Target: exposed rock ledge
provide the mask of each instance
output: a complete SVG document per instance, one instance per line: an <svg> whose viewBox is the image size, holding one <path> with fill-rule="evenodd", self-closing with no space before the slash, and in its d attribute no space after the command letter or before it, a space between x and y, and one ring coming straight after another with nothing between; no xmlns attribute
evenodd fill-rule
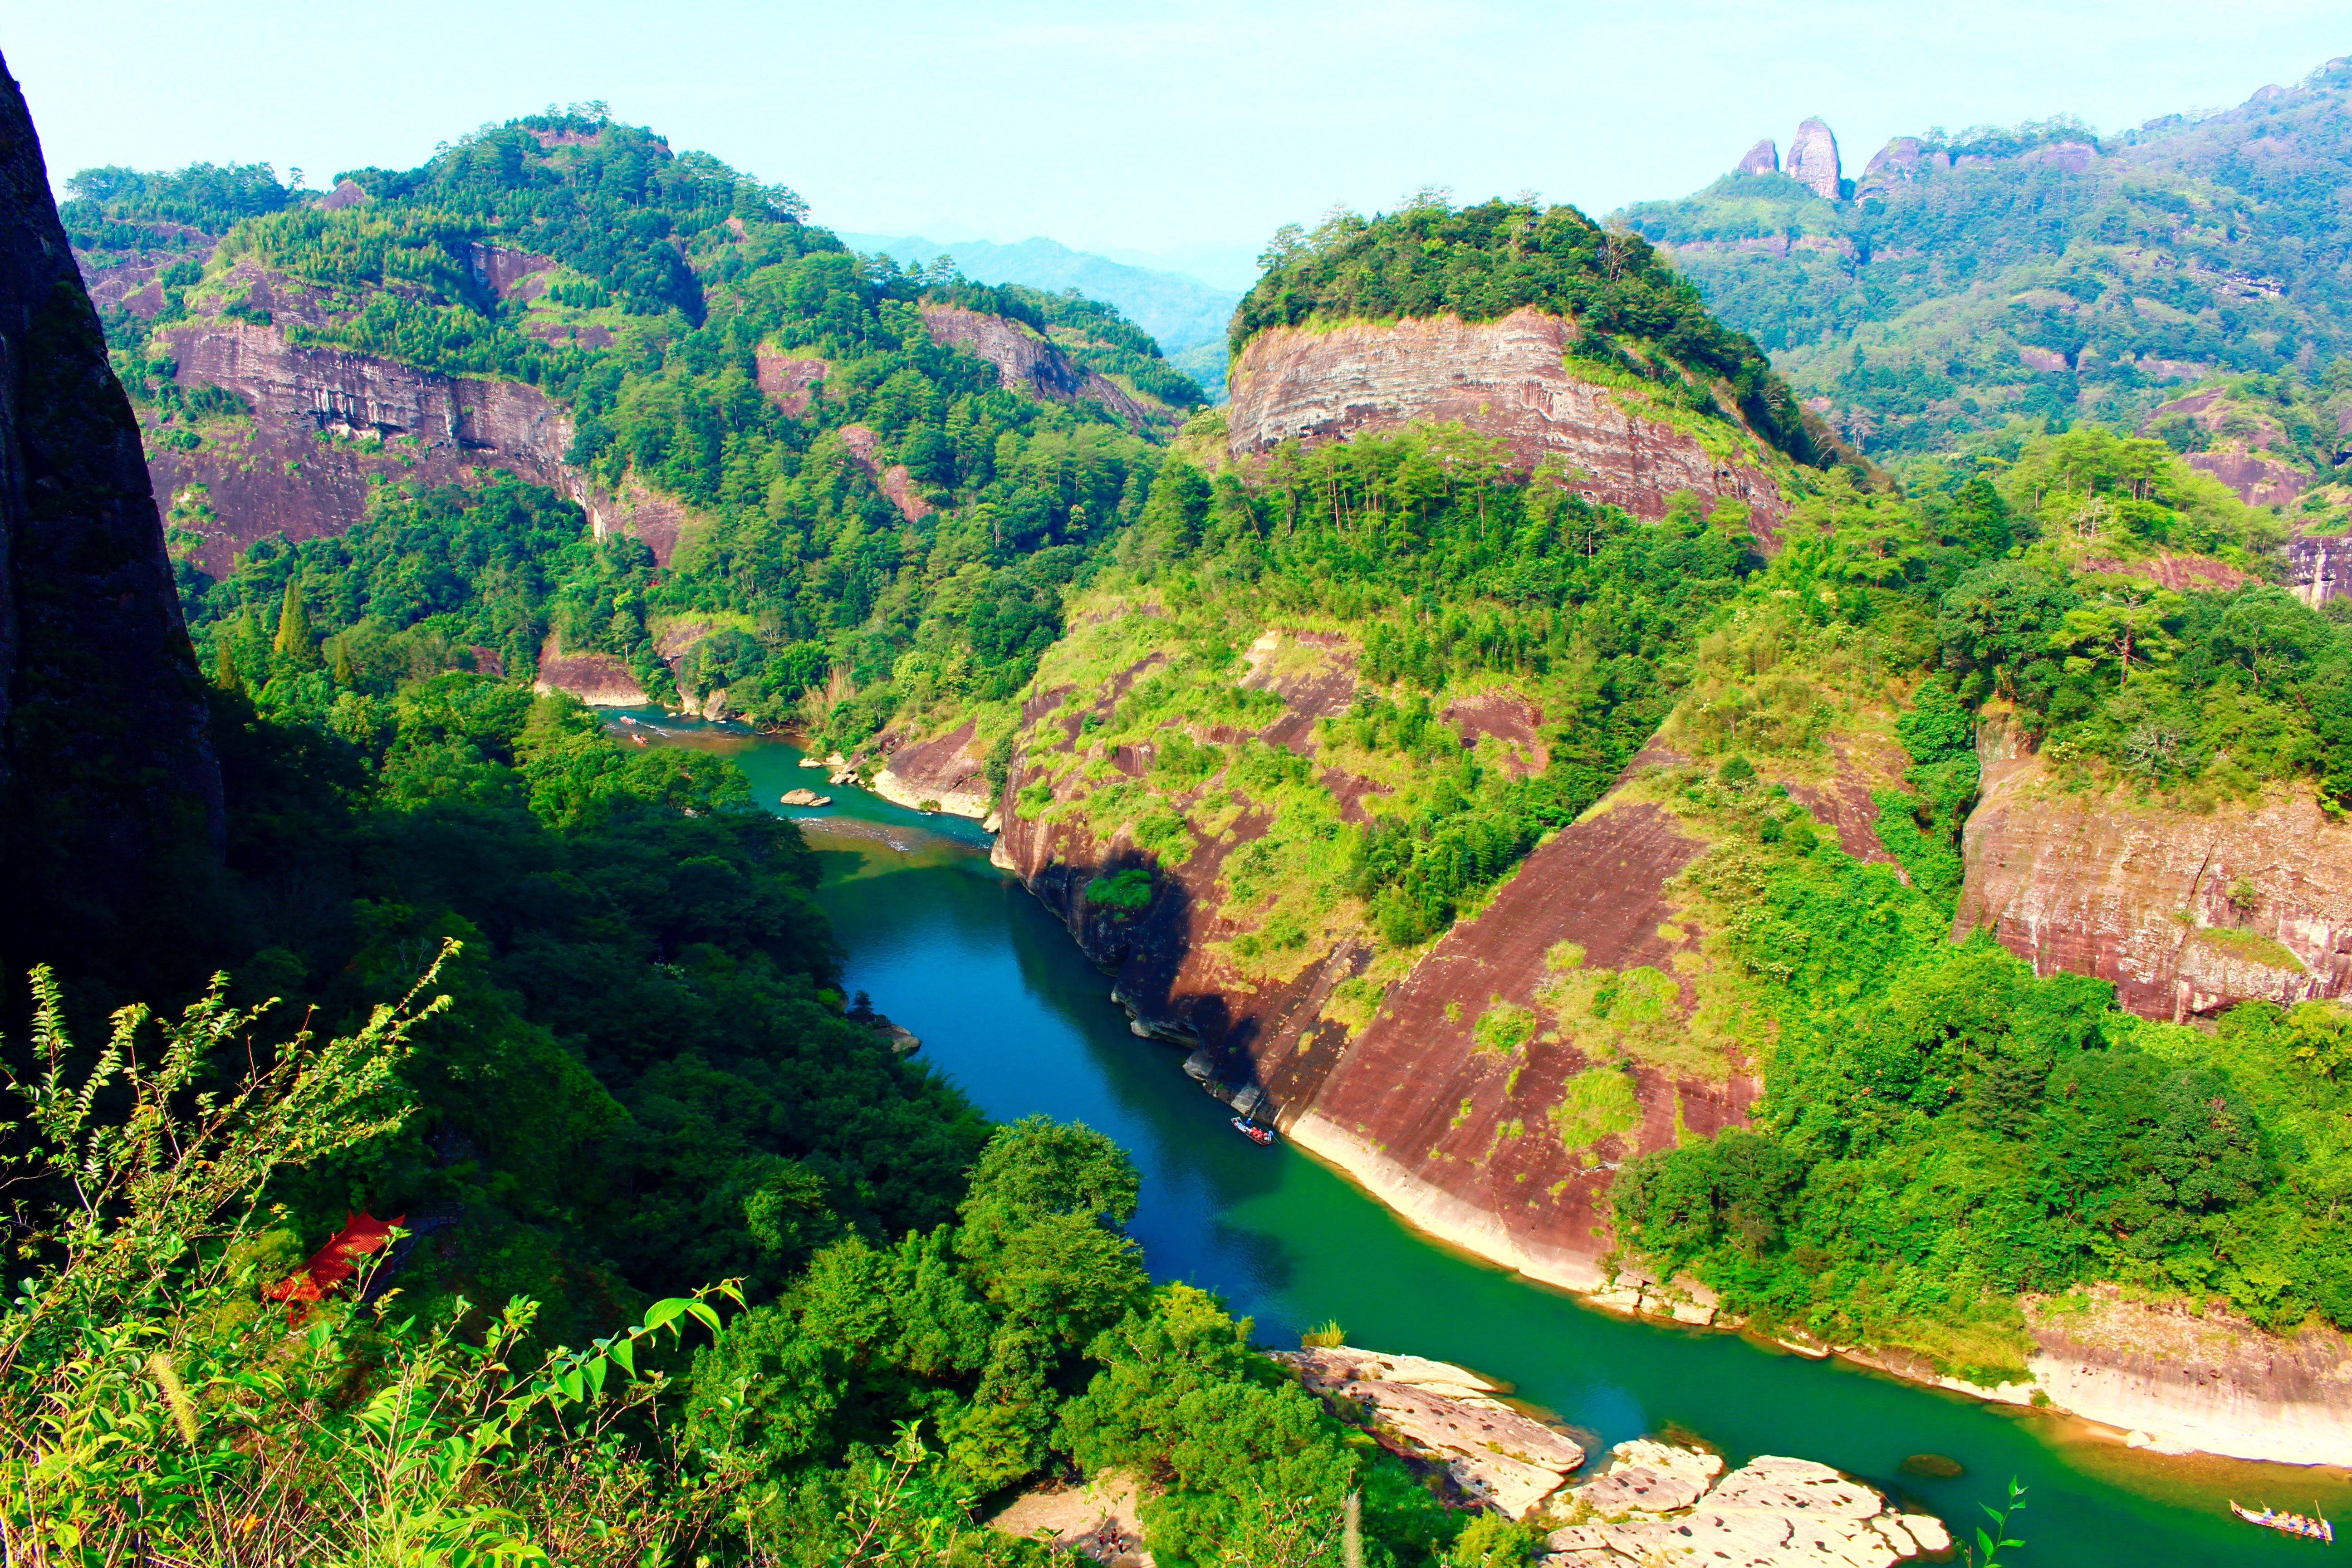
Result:
<svg viewBox="0 0 2352 1568"><path fill-rule="evenodd" d="M1761 1456L1727 1476L1720 1456L1643 1439L1618 1444L1604 1467L1580 1483L1569 1480L1585 1464L1585 1449L1572 1436L1506 1404L1502 1387L1457 1365L1341 1346L1276 1354L1323 1397L1358 1405L1387 1447L1443 1468L1458 1487L1513 1519L1557 1525L1546 1540L1549 1568L1618 1568L1685 1559L1746 1568L1887 1568L1906 1561L1949 1556L1953 1542L1940 1521L1892 1509L1882 1495L1825 1466L1803 1459Z"/></svg>

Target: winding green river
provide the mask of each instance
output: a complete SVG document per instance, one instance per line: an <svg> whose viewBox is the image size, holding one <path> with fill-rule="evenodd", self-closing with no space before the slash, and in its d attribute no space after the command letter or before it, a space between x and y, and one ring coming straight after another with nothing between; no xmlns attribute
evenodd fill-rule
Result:
<svg viewBox="0 0 2352 1568"><path fill-rule="evenodd" d="M1352 1343L1453 1361L1496 1377L1602 1445L1680 1426L1739 1461L1760 1452L1800 1456L1833 1465L1949 1521L1959 1535L2013 1476L2029 1489L2013 1567L2137 1568L2307 1561L2331 1549L2263 1532L2227 1518L2224 1500L2352 1515L2352 1474L2131 1452L2061 1416L2005 1408L1765 1348L1733 1334L1620 1319L1427 1240L1332 1170L1286 1145L1263 1150L1233 1132L1226 1110L1182 1075L1173 1048L1133 1035L1103 975L1087 963L1055 919L987 858L987 840L972 823L900 809L858 789L826 785L789 744L731 727L695 724L653 710L628 715L669 742L724 752L745 769L760 799L801 822L825 870L821 896L847 954L848 983L922 1038L924 1056L999 1120L1038 1112L1097 1127L1131 1152L1144 1178L1134 1231L1154 1275L1216 1289L1268 1345L1293 1345L1301 1328L1336 1318ZM1924 1451L1958 1458L1967 1473L1950 1481L1906 1477L1900 1460ZM782 792L801 785L833 795L831 808L803 813L775 805Z"/></svg>

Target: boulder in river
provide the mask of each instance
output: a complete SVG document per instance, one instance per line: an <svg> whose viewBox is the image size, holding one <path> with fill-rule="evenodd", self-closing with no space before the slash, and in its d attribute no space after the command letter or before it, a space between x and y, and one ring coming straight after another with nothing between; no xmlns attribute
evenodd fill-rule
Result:
<svg viewBox="0 0 2352 1568"><path fill-rule="evenodd" d="M1723 1466L1720 1458L1644 1440L1617 1444L1609 1468L1569 1496L1570 1522L1546 1539L1545 1568L1621 1568L1687 1563L1742 1568L1893 1568L1905 1562L1948 1557L1953 1548L1949 1533L1935 1517L1894 1510L1877 1491L1813 1461L1762 1455L1716 1482Z"/></svg>
<svg viewBox="0 0 2352 1568"><path fill-rule="evenodd" d="M782 804L788 806L805 807L815 807L830 805L833 798L828 795L821 795L809 789L797 787L782 794L780 798Z"/></svg>
<svg viewBox="0 0 2352 1568"><path fill-rule="evenodd" d="M1342 1346L1276 1354L1294 1368L1307 1389L1331 1398L1345 1398L1364 1408L1390 1441L1441 1463L1459 1487L1513 1519L1525 1519L1564 1485L1567 1477L1584 1463L1584 1448L1564 1433L1510 1408L1496 1396L1497 1386L1460 1367L1412 1356L1392 1356Z"/></svg>

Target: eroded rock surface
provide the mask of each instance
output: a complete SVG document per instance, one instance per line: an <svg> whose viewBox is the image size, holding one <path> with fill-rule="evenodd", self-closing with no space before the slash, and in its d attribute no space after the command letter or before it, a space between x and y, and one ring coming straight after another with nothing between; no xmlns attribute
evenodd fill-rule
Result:
<svg viewBox="0 0 2352 1568"><path fill-rule="evenodd" d="M2036 1347L2028 1363L2037 1384L2064 1408L2146 1439L2135 1445L2167 1451L2197 1451L2288 1463L2342 1465L2352 1463L2352 1340L2331 1330L2309 1326L2292 1335L2273 1334L2226 1313L2192 1313L2186 1306L2126 1301L2110 1289L2094 1295L2032 1304L2028 1321Z"/></svg>
<svg viewBox="0 0 2352 1568"><path fill-rule="evenodd" d="M1712 501L1733 499L1748 506L1757 531L1768 538L1787 509L1758 450L1713 449L1644 412L1637 400L1572 375L1563 358L1578 332L1573 322L1528 307L1497 321L1469 324L1451 316L1384 324L1349 323L1326 331L1284 328L1260 332L1245 348L1231 379L1227 448L1235 458L1256 458L1293 437L1310 442L1392 432L1412 423L1458 423L1505 442L1522 470L1551 458L1583 473L1575 482L1589 499L1652 521L1664 516L1671 495L1689 489Z"/></svg>
<svg viewBox="0 0 2352 1568"><path fill-rule="evenodd" d="M1459 1367L1413 1357L1391 1357L1343 1346L1275 1354L1297 1372L1306 1387L1328 1398L1349 1400L1363 1410L1389 1442L1442 1463L1457 1486L1513 1519L1524 1519L1539 1508L1586 1459L1583 1447L1564 1433L1513 1409L1495 1396L1496 1386Z"/></svg>
<svg viewBox="0 0 2352 1568"><path fill-rule="evenodd" d="M919 308L934 341L971 353L995 365L1004 388L1047 401L1068 403L1083 398L1099 404L1108 414L1138 429L1170 423L1171 411L1138 398L1112 381L1070 359L1061 349L1022 323L956 305L927 302Z"/></svg>
<svg viewBox="0 0 2352 1568"><path fill-rule="evenodd" d="M584 508L599 537L624 532L642 539L665 566L692 523L689 510L631 479L615 494L563 461L574 431L565 407L534 388L514 382L453 376L341 349L290 343L280 327L217 317L195 319L163 333L183 386L213 384L236 393L253 415L250 422L215 423L194 450L160 439L149 443L148 464L155 492L172 509L173 527L195 537L187 552L208 574L226 576L240 551L272 534L297 541L341 533L363 518L373 489L381 479L446 485L463 482L475 470L498 469L555 489ZM251 281L273 309L299 319L316 301L283 280L257 275Z"/></svg>
<svg viewBox="0 0 2352 1568"><path fill-rule="evenodd" d="M2283 1003L2344 996L2352 979L2352 825L2328 817L2305 788L2274 792L2255 804L2225 804L2201 816L2138 803L2123 791L2072 793L2060 788L2018 729L1995 718L1979 726L1982 795L1963 832L1966 880L1955 918L1956 937L1984 927L2042 974L2063 971L2112 980L2121 1005L2143 1016L2181 1019L2252 998Z"/></svg>
<svg viewBox="0 0 2352 1568"><path fill-rule="evenodd" d="M1618 1444L1609 1468L1574 1492L1577 1511L1590 1521L1556 1529L1546 1540L1548 1568L1668 1568L1686 1563L1714 1568L1890 1568L1907 1560L1948 1557L1953 1544L1943 1524L1930 1515L1900 1513L1874 1490L1811 1460L1764 1456L1720 1479L1720 1458L1646 1441Z"/></svg>
<svg viewBox="0 0 2352 1568"><path fill-rule="evenodd" d="M1841 198L1842 170L1838 147L1831 128L1820 118L1809 118L1801 121L1790 146L1784 171L1788 175L1811 188L1824 200L1834 202Z"/></svg>

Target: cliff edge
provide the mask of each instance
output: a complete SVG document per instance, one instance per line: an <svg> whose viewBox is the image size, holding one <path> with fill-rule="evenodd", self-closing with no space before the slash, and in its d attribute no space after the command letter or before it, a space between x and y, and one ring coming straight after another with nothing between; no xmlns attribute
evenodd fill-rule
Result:
<svg viewBox="0 0 2352 1568"><path fill-rule="evenodd" d="M199 868L215 854L223 829L221 777L209 742L203 681L184 624L131 406L109 365L103 337L58 219L37 138L21 91L0 60L0 951L8 973L119 942L124 923L163 917L154 907L176 873Z"/></svg>

